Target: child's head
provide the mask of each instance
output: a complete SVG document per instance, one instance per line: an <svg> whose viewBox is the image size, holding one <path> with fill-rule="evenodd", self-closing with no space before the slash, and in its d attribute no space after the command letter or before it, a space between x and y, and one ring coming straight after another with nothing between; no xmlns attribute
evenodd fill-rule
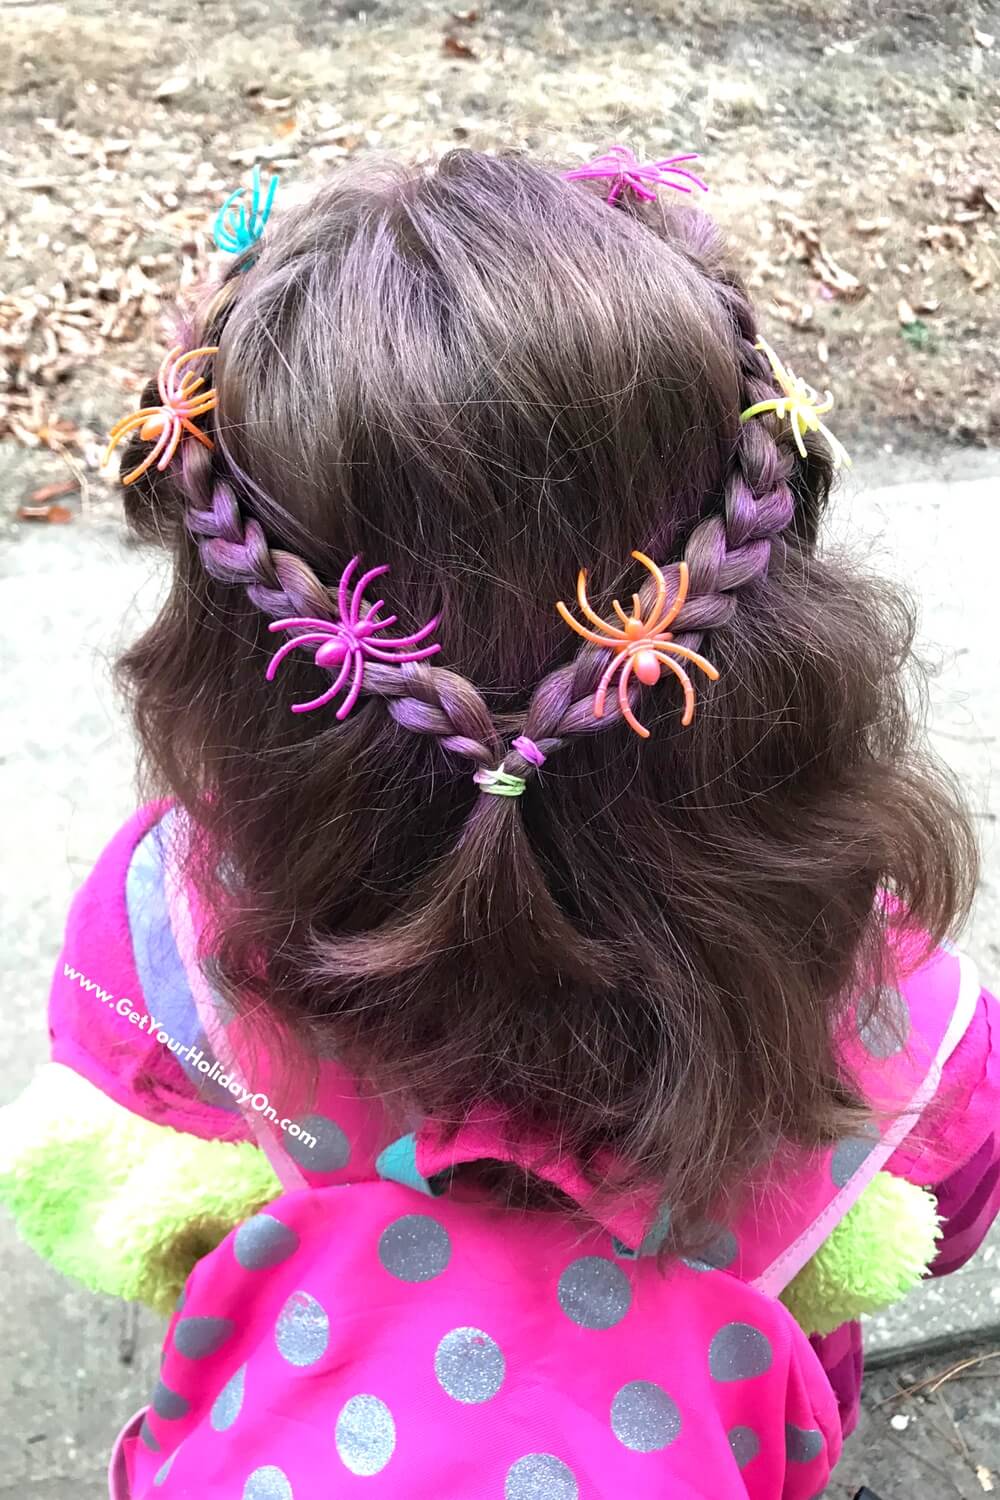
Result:
<svg viewBox="0 0 1000 1500"><path fill-rule="evenodd" d="M677 195L646 206L520 158L454 152L434 170L348 169L267 230L255 263L244 255L187 332L187 347L219 345L210 373L219 408L201 422L215 449L187 440L165 477L148 474L125 493L130 522L174 549L174 588L156 623L122 660L156 787L180 798L236 872L235 888L209 892L226 915L219 951L220 976L242 1007L263 1000L410 1112L456 1120L487 1099L593 1161L608 1146L666 1188L676 1212L699 1210L783 1135L814 1143L845 1128L857 1102L837 1075L832 1039L845 996L880 967L884 919L878 888L893 888L925 930L940 936L966 903L974 858L969 829L939 773L914 752L903 686L911 619L895 593L815 549L831 469L822 439L801 459L790 431L774 417L739 418L776 389L745 290L727 267L713 222ZM670 672L631 700L652 737L642 741L622 719L613 689L600 719L592 701L609 656L568 631L553 606L572 598L581 566L599 617L616 624L610 599L654 596L634 548L665 568L675 590L685 560L691 590L674 628L676 643L703 652L722 674L714 685L696 670L697 715L681 726L682 690ZM333 685L310 651L291 650L270 682L271 621L295 615L335 620L336 583L357 553L392 570L377 583L402 636L439 614L440 655L404 668L372 664L351 713L288 711ZM493 795L472 774L501 767L528 782L522 796Z"/></svg>

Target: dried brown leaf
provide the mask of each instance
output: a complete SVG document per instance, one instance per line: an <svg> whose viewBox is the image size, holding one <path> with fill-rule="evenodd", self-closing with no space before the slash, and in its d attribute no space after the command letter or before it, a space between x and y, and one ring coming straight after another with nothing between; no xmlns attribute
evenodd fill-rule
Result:
<svg viewBox="0 0 1000 1500"><path fill-rule="evenodd" d="M468 60L475 60L478 56L473 49L453 34L447 33L443 41L443 50L447 56Z"/></svg>
<svg viewBox="0 0 1000 1500"><path fill-rule="evenodd" d="M41 521L53 524L64 524L72 521L73 513L67 507L55 504L40 504L36 505L26 504L18 507L16 514L18 519L27 520Z"/></svg>

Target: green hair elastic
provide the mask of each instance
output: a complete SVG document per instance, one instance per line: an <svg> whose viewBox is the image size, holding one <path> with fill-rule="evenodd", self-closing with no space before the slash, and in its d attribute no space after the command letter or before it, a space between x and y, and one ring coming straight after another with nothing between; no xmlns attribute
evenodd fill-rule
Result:
<svg viewBox="0 0 1000 1500"><path fill-rule="evenodd" d="M501 767L497 769L480 769L474 775L473 780L482 791L490 795L508 797L520 797L526 788L526 779L508 772Z"/></svg>

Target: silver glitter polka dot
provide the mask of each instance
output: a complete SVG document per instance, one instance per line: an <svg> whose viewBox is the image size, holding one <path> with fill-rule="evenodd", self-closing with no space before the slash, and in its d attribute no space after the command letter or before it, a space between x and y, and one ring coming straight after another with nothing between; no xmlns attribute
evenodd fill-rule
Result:
<svg viewBox="0 0 1000 1500"><path fill-rule="evenodd" d="M757 1434L752 1428L745 1426L736 1426L728 1432L728 1438L733 1455L738 1467L742 1470L756 1457L760 1450L760 1442Z"/></svg>
<svg viewBox="0 0 1000 1500"><path fill-rule="evenodd" d="M287 1132L283 1140L285 1150L301 1167L317 1172L332 1172L340 1170L348 1164L350 1157L350 1144L346 1135L339 1125L329 1117L321 1114L313 1114L297 1119L294 1123L316 1140L314 1145Z"/></svg>
<svg viewBox="0 0 1000 1500"><path fill-rule="evenodd" d="M294 1500L292 1486L283 1470L276 1466L268 1465L256 1469L250 1474L245 1483L242 1494L242 1500Z"/></svg>
<svg viewBox="0 0 1000 1500"><path fill-rule="evenodd" d="M154 1486L160 1486L164 1483L177 1456L178 1449L168 1457L168 1458L155 1475L153 1482Z"/></svg>
<svg viewBox="0 0 1000 1500"><path fill-rule="evenodd" d="M189 1401L170 1389L160 1380L157 1384L150 1402L156 1414L167 1420L176 1420L186 1415L189 1409Z"/></svg>
<svg viewBox="0 0 1000 1500"><path fill-rule="evenodd" d="M246 1365L239 1368L218 1394L210 1412L210 1426L217 1432L226 1430L233 1425L240 1413L244 1397L246 1370Z"/></svg>
<svg viewBox="0 0 1000 1500"><path fill-rule="evenodd" d="M736 1261L739 1251L737 1239L731 1231L724 1229L717 1231L714 1237L698 1256L689 1258L683 1257L684 1264L694 1271L705 1271L715 1269L727 1269Z"/></svg>
<svg viewBox="0 0 1000 1500"><path fill-rule="evenodd" d="M488 1401L499 1392L505 1373L505 1362L503 1354L496 1342L480 1329L461 1326L446 1334L439 1343L435 1356L435 1372L438 1382L446 1393L459 1402L470 1404Z"/></svg>
<svg viewBox="0 0 1000 1500"><path fill-rule="evenodd" d="M144 1419L140 1427L139 1436L144 1445L152 1452L160 1452L160 1445L149 1426L147 1417Z"/></svg>
<svg viewBox="0 0 1000 1500"><path fill-rule="evenodd" d="M838 1189L844 1187L870 1154L878 1140L877 1131L872 1126L870 1131L855 1137L851 1137L841 1141L834 1150L831 1160L830 1169L833 1182Z"/></svg>
<svg viewBox="0 0 1000 1500"><path fill-rule="evenodd" d="M384 1402L372 1395L360 1394L349 1399L342 1408L336 1423L335 1440L338 1454L345 1467L353 1474L364 1477L375 1475L382 1471L390 1461L395 1447L396 1437L395 1425L391 1412Z"/></svg>
<svg viewBox="0 0 1000 1500"><path fill-rule="evenodd" d="M859 1029L859 1039L864 1048L873 1058L884 1059L899 1053L905 1046L910 1032L910 1013L904 996L895 987L883 986L877 994L867 996L861 1007L863 1013L872 1010L870 1017Z"/></svg>
<svg viewBox="0 0 1000 1500"><path fill-rule="evenodd" d="M509 1470L505 1480L504 1500L578 1500L579 1490L575 1477L566 1464L551 1454L537 1453L527 1455L515 1462Z"/></svg>
<svg viewBox="0 0 1000 1500"><path fill-rule="evenodd" d="M175 1326L173 1337L174 1346L185 1357L193 1359L203 1358L216 1352L234 1331L234 1323L228 1319L203 1316L199 1317L182 1318Z"/></svg>
<svg viewBox="0 0 1000 1500"><path fill-rule="evenodd" d="M823 1451L824 1441L821 1432L815 1429L803 1429L791 1424L786 1424L786 1449L788 1460L795 1463L809 1463Z"/></svg>
<svg viewBox="0 0 1000 1500"><path fill-rule="evenodd" d="M638 1380L625 1385L616 1394L611 1407L611 1426L615 1436L625 1447L637 1452L653 1452L665 1448L678 1437L681 1426L680 1414L675 1402L659 1385L648 1381Z"/></svg>
<svg viewBox="0 0 1000 1500"><path fill-rule="evenodd" d="M321 1304L305 1291L295 1291L287 1300L278 1317L275 1328L275 1340L279 1352L287 1362L299 1368L313 1364L324 1356L329 1340L329 1318Z"/></svg>
<svg viewBox="0 0 1000 1500"><path fill-rule="evenodd" d="M721 1383L753 1378L766 1372L772 1364L772 1349L769 1341L761 1331L746 1323L734 1322L723 1326L713 1338L709 1350L709 1367L712 1378Z"/></svg>
<svg viewBox="0 0 1000 1500"><path fill-rule="evenodd" d="M441 1274L449 1263L451 1252L450 1239L446 1230L437 1220L423 1214L409 1214L396 1220L384 1230L379 1240L378 1253L382 1264L388 1272L401 1280L414 1283L427 1281Z"/></svg>
<svg viewBox="0 0 1000 1500"><path fill-rule="evenodd" d="M245 1269L263 1269L279 1264L291 1256L299 1246L299 1237L295 1231L270 1215L261 1212L239 1226L234 1237L234 1254L239 1264Z"/></svg>
<svg viewBox="0 0 1000 1500"><path fill-rule="evenodd" d="M611 1328L623 1319L631 1306L632 1291L627 1275L613 1262L601 1256L585 1256L573 1261L562 1273L558 1286L558 1299L563 1312L574 1322L583 1327L598 1330Z"/></svg>

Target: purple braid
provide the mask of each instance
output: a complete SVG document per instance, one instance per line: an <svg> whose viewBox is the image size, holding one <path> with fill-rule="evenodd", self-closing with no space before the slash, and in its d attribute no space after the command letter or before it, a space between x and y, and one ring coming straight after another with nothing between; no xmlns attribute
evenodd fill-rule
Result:
<svg viewBox="0 0 1000 1500"><path fill-rule="evenodd" d="M270 549L260 522L244 517L229 483L218 481L212 486L208 506L187 508L186 527L196 541L204 571L220 582L244 587L252 604L273 619L303 615L336 618L333 595L304 560L282 549ZM501 751L496 727L482 697L468 681L456 673L424 663L408 663L399 668L372 662L365 667L364 692L385 699L390 715L407 731L435 736L447 750L473 761L478 767L493 768ZM184 482L188 494L195 497L211 479L211 456L187 444L184 454Z"/></svg>

